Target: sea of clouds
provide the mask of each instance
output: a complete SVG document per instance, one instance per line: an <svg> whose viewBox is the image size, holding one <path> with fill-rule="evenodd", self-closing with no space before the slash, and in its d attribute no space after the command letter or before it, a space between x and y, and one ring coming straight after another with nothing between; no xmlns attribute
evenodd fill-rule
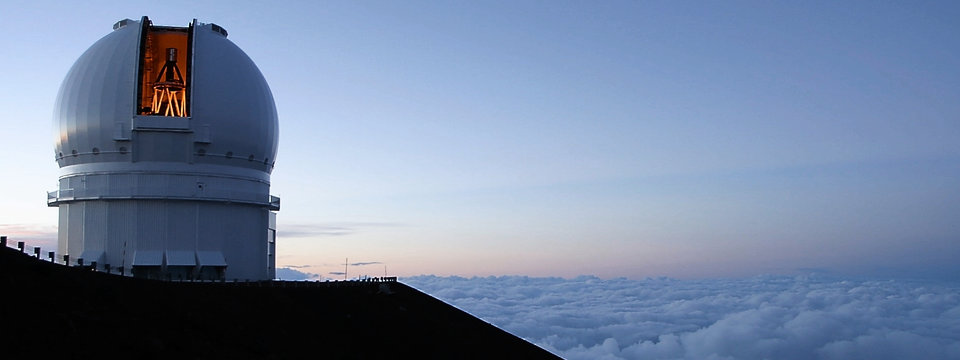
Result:
<svg viewBox="0 0 960 360"><path fill-rule="evenodd" d="M820 275L796 276L767 276L743 279L706 280L644 279L602 279L588 275L572 279L513 276L472 278L424 276L400 278L403 282L463 310L566 359L960 359L960 282L939 282L896 280L885 281L839 279Z"/></svg>

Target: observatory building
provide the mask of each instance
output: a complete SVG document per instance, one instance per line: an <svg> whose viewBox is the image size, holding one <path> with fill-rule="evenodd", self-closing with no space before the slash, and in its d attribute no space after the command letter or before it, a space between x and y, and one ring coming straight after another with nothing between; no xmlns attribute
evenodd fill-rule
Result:
<svg viewBox="0 0 960 360"><path fill-rule="evenodd" d="M128 19L117 22L111 31L82 54L64 78L54 107L55 157L60 169L58 190L48 193L48 205L59 209L58 256L66 255L71 263L98 264L137 277L168 279L236 279L265 280L275 278L275 215L281 201L268 193L278 146L278 117L273 97L265 79L253 61L227 38L227 31L218 25L194 21L185 27L156 26L145 16L138 21Z"/></svg>

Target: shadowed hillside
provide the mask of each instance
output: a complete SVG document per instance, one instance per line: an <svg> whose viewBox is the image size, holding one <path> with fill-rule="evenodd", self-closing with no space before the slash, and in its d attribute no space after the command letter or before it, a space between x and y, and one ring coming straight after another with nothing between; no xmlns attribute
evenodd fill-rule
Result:
<svg viewBox="0 0 960 360"><path fill-rule="evenodd" d="M363 359L410 358L557 359L553 354L400 282L319 282L183 283L136 279L50 263L5 247L0 252L0 286L4 295L0 313L3 344L0 353L6 359L53 355L59 358L254 358L258 359L315 358Z"/></svg>

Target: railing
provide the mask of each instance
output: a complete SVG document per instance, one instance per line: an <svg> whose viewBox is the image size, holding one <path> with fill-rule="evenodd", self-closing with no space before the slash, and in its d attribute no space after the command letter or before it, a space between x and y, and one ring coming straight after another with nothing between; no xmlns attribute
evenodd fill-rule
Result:
<svg viewBox="0 0 960 360"><path fill-rule="evenodd" d="M280 206L280 198L276 196L270 195L269 198L269 202L270 206L274 209L279 210Z"/></svg>
<svg viewBox="0 0 960 360"><path fill-rule="evenodd" d="M80 199L166 199L189 200L203 200L237 202L267 205L272 210L280 210L280 198L269 194L265 199L261 193L207 188L200 191L193 190L175 189L159 186L144 186L142 187L125 187L110 189L88 189L84 190L64 189L47 192L47 204L51 205L59 202Z"/></svg>
<svg viewBox="0 0 960 360"><path fill-rule="evenodd" d="M74 189L63 189L61 190L56 190L47 192L47 197L48 201L65 198L70 198L74 197Z"/></svg>
<svg viewBox="0 0 960 360"><path fill-rule="evenodd" d="M174 278L165 273L158 277L144 277L144 279L181 283L215 283L230 284L238 286L257 287L292 287L296 288L303 287L319 287L330 288L371 286L369 284L380 284L387 287L389 283L398 283L398 277L368 277L350 280L337 280L315 281L305 280L301 281L281 280L273 280L225 279L212 280L208 279L188 279ZM126 277L135 277L133 273L134 267L111 266L110 264L99 264L95 262L86 262L81 258L72 259L67 255L63 255L62 262L57 261L54 250L47 253L48 260L42 260L42 252L40 247L33 247L33 255L29 254L25 242L19 240L16 247L23 255L33 257L38 261L42 261L77 269L81 269ZM8 236L0 236L0 249L8 248ZM390 288L380 287L378 291L388 293Z"/></svg>

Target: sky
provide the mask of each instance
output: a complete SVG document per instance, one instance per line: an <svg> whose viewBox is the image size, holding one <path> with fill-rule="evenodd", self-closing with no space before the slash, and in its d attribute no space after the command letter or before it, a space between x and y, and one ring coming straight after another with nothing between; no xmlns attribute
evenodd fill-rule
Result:
<svg viewBox="0 0 960 360"><path fill-rule="evenodd" d="M660 276L687 279L806 273L905 278L956 278L960 273L960 94L960 4L950 1L724 1L163 1L85 2L7 1L0 3L0 64L4 73L0 89L0 233L54 247L58 211L45 205L45 192L56 189L58 168L53 158L53 104L60 84L73 62L120 19L148 16L156 25L185 26L193 20L221 25L259 67L273 91L280 121L280 144L270 192L282 198L278 221L278 268L319 279L342 277L346 260L348 275L512 275L641 279Z"/></svg>

